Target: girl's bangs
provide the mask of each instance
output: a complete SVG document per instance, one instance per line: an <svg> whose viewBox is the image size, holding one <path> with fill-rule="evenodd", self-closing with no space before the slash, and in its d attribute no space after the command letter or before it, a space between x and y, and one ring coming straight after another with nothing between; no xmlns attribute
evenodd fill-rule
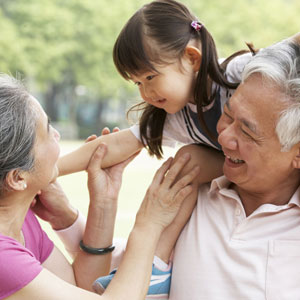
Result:
<svg viewBox="0 0 300 300"><path fill-rule="evenodd" d="M150 57L145 45L143 37L144 36L142 23L139 14L132 17L127 24L123 29L120 34L115 43L113 51L113 55L114 63L119 73L127 80L131 79L130 75L137 75L147 71L155 71L155 68Z"/></svg>

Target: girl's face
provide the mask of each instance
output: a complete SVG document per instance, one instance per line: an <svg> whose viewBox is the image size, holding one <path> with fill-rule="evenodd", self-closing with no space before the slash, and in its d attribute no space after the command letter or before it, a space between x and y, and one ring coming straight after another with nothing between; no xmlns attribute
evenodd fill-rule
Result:
<svg viewBox="0 0 300 300"><path fill-rule="evenodd" d="M35 98L31 98L33 108L36 112L37 119L36 124L36 139L34 147L35 162L35 166L32 175L32 184L35 185L38 190L46 186L51 182L55 180L58 175L57 161L59 156L60 150L58 142L60 138L59 134L50 124L48 116L47 116L39 103Z"/></svg>
<svg viewBox="0 0 300 300"><path fill-rule="evenodd" d="M139 87L140 94L144 101L156 107L163 109L168 113L174 114L179 111L189 102L194 104L194 90L196 75L196 73L193 66L188 58L184 56L181 61L177 61L167 65L156 65L154 66L157 71L146 72L136 76L132 75L131 78L134 83Z"/></svg>

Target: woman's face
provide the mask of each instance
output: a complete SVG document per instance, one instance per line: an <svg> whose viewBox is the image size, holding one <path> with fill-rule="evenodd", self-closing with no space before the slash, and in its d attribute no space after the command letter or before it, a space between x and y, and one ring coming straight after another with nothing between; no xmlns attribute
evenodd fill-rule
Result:
<svg viewBox="0 0 300 300"><path fill-rule="evenodd" d="M58 142L60 138L59 134L50 124L48 117L39 103L35 98L31 97L30 100L33 108L36 113L36 139L34 147L34 151L35 163L34 168L32 174L32 182L36 187L39 190L47 186L51 182L55 180L58 175L57 161L58 161L60 150Z"/></svg>

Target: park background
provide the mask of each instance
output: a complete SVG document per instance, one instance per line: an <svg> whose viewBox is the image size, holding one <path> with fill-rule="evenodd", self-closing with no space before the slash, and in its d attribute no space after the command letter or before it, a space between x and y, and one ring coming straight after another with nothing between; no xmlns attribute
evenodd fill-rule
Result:
<svg viewBox="0 0 300 300"><path fill-rule="evenodd" d="M150 1L138 0L0 0L0 72L8 73L24 80L30 91L40 102L51 119L53 124L61 133L62 154L68 152L82 144L87 136L94 133L99 134L104 126L125 128L129 126L126 116L127 109L140 100L135 86L120 77L114 67L112 59L112 49L118 34L129 17L140 7ZM205 25L214 38L220 57L225 57L238 50L245 49L245 42L252 42L256 48L264 47L294 34L300 30L300 0L182 0ZM116 236L127 237L134 221L136 211L156 169L160 166L161 162L149 157L144 149L141 154L128 166L125 172L119 200L119 207L115 232ZM86 215L88 204L87 181L85 172L58 178L72 203ZM47 224L42 224L50 236L64 249ZM165 157L174 154L174 150L165 149Z"/></svg>

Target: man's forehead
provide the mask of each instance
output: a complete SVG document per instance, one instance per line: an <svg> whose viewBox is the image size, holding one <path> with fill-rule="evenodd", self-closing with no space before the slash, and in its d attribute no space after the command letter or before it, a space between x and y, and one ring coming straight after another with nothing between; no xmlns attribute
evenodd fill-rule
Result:
<svg viewBox="0 0 300 300"><path fill-rule="evenodd" d="M258 127L256 123L251 116L250 111L249 114L243 114L238 115L238 120L245 126L255 134L258 135L260 134ZM230 98L225 105L226 105L229 111L231 111L235 108L232 108L231 103L236 99L231 100ZM238 105L239 105L238 101L237 104ZM243 110L242 111L243 113Z"/></svg>
<svg viewBox="0 0 300 300"><path fill-rule="evenodd" d="M269 135L274 134L277 121L280 114L284 107L282 105L282 101L280 101L280 93L270 87L265 86L257 77L252 80L248 80L241 84L226 104L226 106L235 116L241 123L258 136Z"/></svg>

